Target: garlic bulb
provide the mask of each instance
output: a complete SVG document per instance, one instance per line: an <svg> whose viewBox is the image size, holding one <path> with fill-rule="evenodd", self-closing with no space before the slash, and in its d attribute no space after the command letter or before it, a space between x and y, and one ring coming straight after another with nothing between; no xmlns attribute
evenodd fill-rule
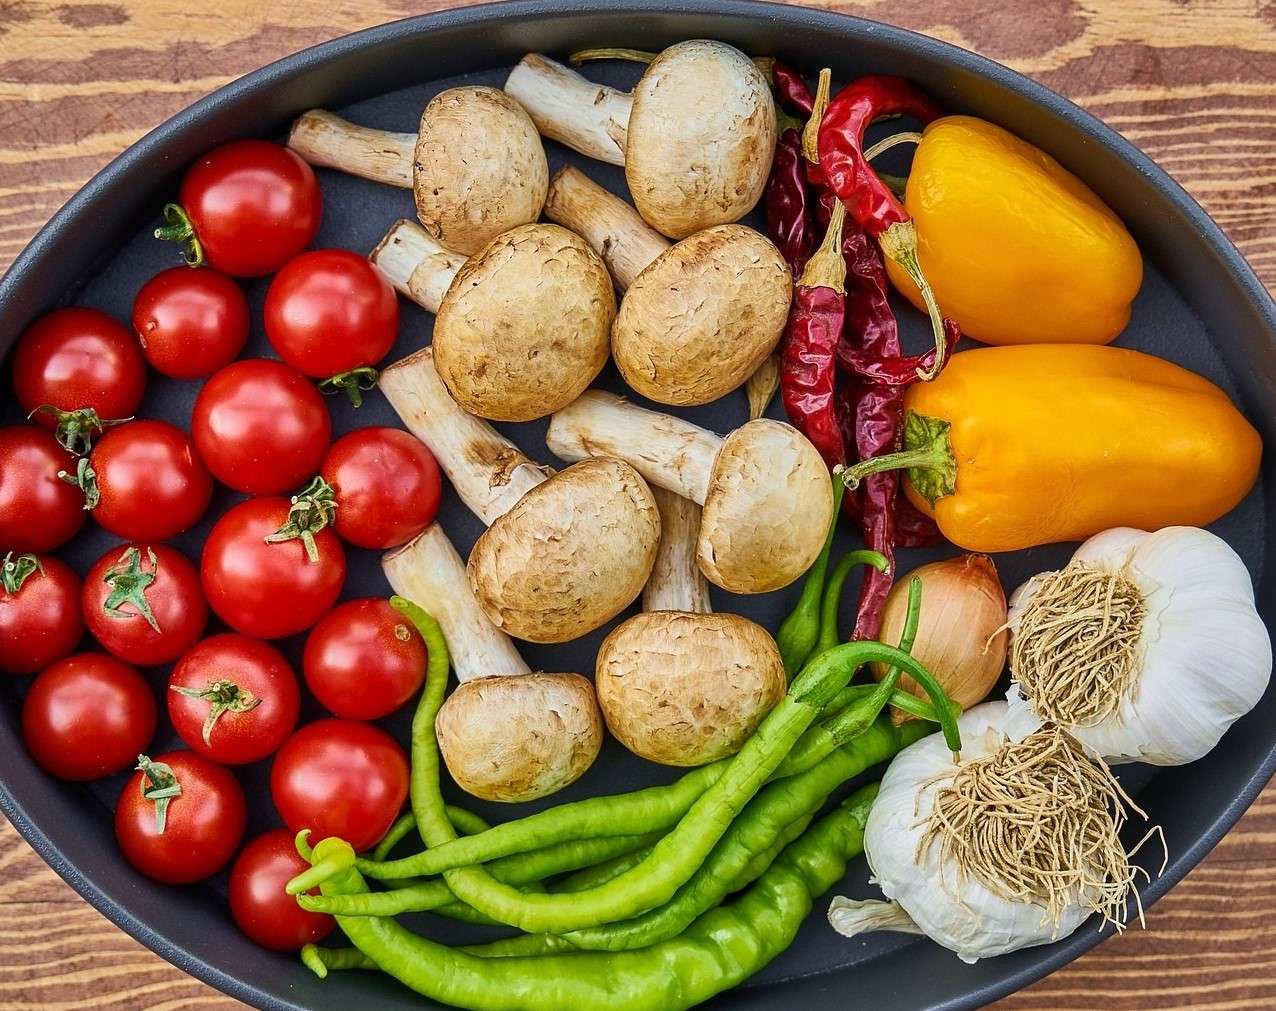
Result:
<svg viewBox="0 0 1276 1011"><path fill-rule="evenodd" d="M1270 634L1255 610L1253 588L1245 565L1229 545L1207 530L1175 526L1151 533L1123 527L1100 533L1081 545L1066 569L1033 577L1012 595L1009 607L1011 684L1009 725L1017 737L1048 720L1066 727L1086 748L1112 762L1139 761L1162 766L1191 762L1209 753L1232 723L1251 709L1264 693L1273 667Z"/></svg>

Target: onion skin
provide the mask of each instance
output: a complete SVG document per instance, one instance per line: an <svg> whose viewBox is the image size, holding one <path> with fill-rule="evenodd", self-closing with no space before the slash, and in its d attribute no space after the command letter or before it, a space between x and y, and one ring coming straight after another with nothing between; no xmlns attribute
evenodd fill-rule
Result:
<svg viewBox="0 0 1276 1011"><path fill-rule="evenodd" d="M921 566L909 574L922 580L922 601L917 635L911 654L932 671L950 698L966 710L983 700L997 683L1005 666L1008 642L1006 597L993 561L985 555L969 554ZM885 642L897 642L902 632L907 611L908 581L900 578L890 592L884 610L880 639ZM900 688L925 699L924 691L907 675L901 677ZM872 664L872 676L880 681L886 673L885 665ZM896 710L892 718L897 723L913 718Z"/></svg>

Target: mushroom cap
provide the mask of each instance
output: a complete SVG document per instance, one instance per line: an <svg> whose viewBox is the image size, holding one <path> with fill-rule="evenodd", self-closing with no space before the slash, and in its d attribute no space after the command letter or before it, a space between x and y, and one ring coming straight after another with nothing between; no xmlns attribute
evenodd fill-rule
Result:
<svg viewBox="0 0 1276 1011"><path fill-rule="evenodd" d="M571 403L590 385L608 359L610 329L616 312L613 284L604 264L580 237L555 224L530 224L517 227L492 240L462 266L446 293L435 322L433 340L435 366L454 399L469 413L497 421L525 421L545 416Z"/></svg>
<svg viewBox="0 0 1276 1011"><path fill-rule="evenodd" d="M708 403L741 386L776 348L787 321L793 286L791 275L780 253L768 239L748 226L729 224L706 229L666 250L637 277L624 297L612 331L612 353L625 381L639 394L662 404L688 406Z"/></svg>
<svg viewBox="0 0 1276 1011"><path fill-rule="evenodd" d="M518 802L546 796L577 780L598 756L602 741L602 724L591 681L574 673L533 673L479 677L460 684L446 701L436 716L435 728L443 760L456 783L468 793L489 801Z"/></svg>
<svg viewBox="0 0 1276 1011"><path fill-rule="evenodd" d="M659 513L649 488L632 465L610 458L596 458L576 463L526 493L509 512L497 519L475 544L466 569L477 600L491 621L510 635L533 642L552 643L570 641L602 625L628 606L640 593L652 569L660 537Z"/></svg>
<svg viewBox="0 0 1276 1011"><path fill-rule="evenodd" d="M626 143L626 179L636 206L648 223L669 237L682 238L713 225L737 221L754 207L766 186L777 138L775 107L769 84L754 62L734 47L715 41L692 40L667 47L650 66L634 90Z"/></svg>
<svg viewBox="0 0 1276 1011"><path fill-rule="evenodd" d="M499 89L481 86L463 86L444 91L431 100L422 114L413 163L414 195L418 218L429 233L448 249L472 255L497 235L519 225L538 220L548 189L548 168L543 145L535 126L523 107Z"/></svg>
<svg viewBox="0 0 1276 1011"><path fill-rule="evenodd" d="M747 423L729 435L718 453L703 509L697 555L701 569L712 583L735 593L768 592L790 584L810 568L823 546L833 515L832 485L826 465L812 444L792 426L767 418Z"/></svg>
<svg viewBox="0 0 1276 1011"><path fill-rule="evenodd" d="M675 766L700 765L735 753L787 690L784 667L774 640L760 625L733 614L695 614L663 611L639 614L613 629L599 649L595 678L598 700L610 732L630 750L648 760Z"/></svg>

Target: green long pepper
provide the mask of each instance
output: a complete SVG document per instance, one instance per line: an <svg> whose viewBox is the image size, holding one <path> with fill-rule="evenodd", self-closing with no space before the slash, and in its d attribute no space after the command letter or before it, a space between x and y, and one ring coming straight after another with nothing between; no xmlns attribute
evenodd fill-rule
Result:
<svg viewBox="0 0 1276 1011"><path fill-rule="evenodd" d="M787 676L791 679L813 654L820 634L821 604L832 546L840 515L841 503L846 490L845 484L842 480L832 479L833 511L823 547L808 571L796 606L777 631L776 641Z"/></svg>

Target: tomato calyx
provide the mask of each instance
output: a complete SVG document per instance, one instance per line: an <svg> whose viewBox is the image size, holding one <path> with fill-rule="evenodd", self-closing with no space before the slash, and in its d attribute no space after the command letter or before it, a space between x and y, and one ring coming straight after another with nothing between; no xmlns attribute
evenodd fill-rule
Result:
<svg viewBox="0 0 1276 1011"><path fill-rule="evenodd" d="M185 697L209 701L211 705L202 727L202 738L205 745L211 747L211 735L215 725L224 713L247 713L261 704L261 699L229 679L219 679L208 683L202 688L195 688L173 685L172 690Z"/></svg>
<svg viewBox="0 0 1276 1011"><path fill-rule="evenodd" d="M5 555L0 571L0 587L9 594L14 594L18 593L27 579L37 571L44 573L43 565L35 554L23 554L14 559L12 551Z"/></svg>
<svg viewBox="0 0 1276 1011"><path fill-rule="evenodd" d="M153 762L145 754L139 755L136 770L143 773L141 794L144 798L154 803L155 809L157 835L165 832L168 807L172 800L182 794L181 786L172 768L164 763Z"/></svg>
<svg viewBox="0 0 1276 1011"><path fill-rule="evenodd" d="M93 439L107 428L121 424L133 418L111 419L102 419L95 408L89 407L69 411L60 409L50 404L43 404L31 411L28 418L38 413L47 414L55 419L54 435L60 445L75 456L84 456L91 449Z"/></svg>
<svg viewBox="0 0 1276 1011"><path fill-rule="evenodd" d="M128 618L143 617L151 628L158 633L162 631L155 617L145 592L156 580L159 570L159 562L153 548L147 547L147 555L150 565L150 570L143 569L141 551L136 547L129 547L115 564L106 571L102 580L112 589L101 606L106 615L115 618ZM135 609L131 612L122 609L126 603Z"/></svg>
<svg viewBox="0 0 1276 1011"><path fill-rule="evenodd" d="M302 540L309 562L316 563L319 559L315 536L334 521L338 505L333 487L321 477L316 477L292 498L287 520L277 531L265 538L266 543L279 543L297 539Z"/></svg>
<svg viewBox="0 0 1276 1011"><path fill-rule="evenodd" d="M182 248L182 252L185 263L191 267L197 267L203 264L205 259L203 247L189 216L182 206L173 202L164 205L162 213L165 224L154 231L154 237L161 240L177 242Z"/></svg>
<svg viewBox="0 0 1276 1011"><path fill-rule="evenodd" d="M66 482L81 489L85 498L84 510L92 510L100 503L100 492L96 473L91 466L87 457L81 457L77 462L76 470L74 474L64 470L58 472L57 477Z"/></svg>
<svg viewBox="0 0 1276 1011"><path fill-rule="evenodd" d="M364 393L375 388L379 378L378 370L368 366L364 366L340 373L322 381L318 385L320 390L326 394L345 393L355 409L362 407Z"/></svg>

